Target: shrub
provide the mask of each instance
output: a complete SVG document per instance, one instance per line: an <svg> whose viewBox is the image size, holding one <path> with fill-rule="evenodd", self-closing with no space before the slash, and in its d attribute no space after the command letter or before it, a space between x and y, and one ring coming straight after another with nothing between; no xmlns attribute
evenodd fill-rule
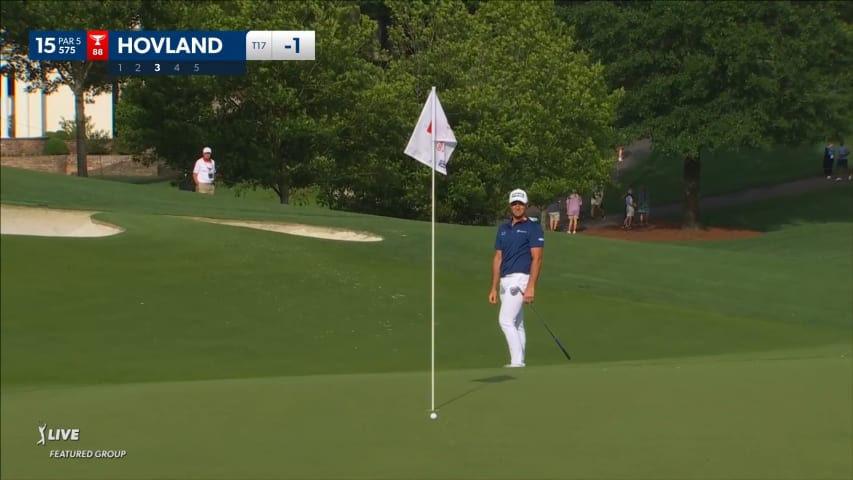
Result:
<svg viewBox="0 0 853 480"><path fill-rule="evenodd" d="M87 139L87 153L92 154L107 154L111 152L111 139L102 131L98 131Z"/></svg>
<svg viewBox="0 0 853 480"><path fill-rule="evenodd" d="M295 188L290 191L290 196L289 200L290 204L297 206L317 206L319 203L318 199L321 192L320 187L316 186L310 186L312 187L300 188Z"/></svg>
<svg viewBox="0 0 853 480"><path fill-rule="evenodd" d="M105 130L95 130L93 121L91 117L87 115L86 121L87 153L96 155L103 154L109 154L112 150L112 140ZM76 123L72 118L71 120L61 117L60 124L62 130L55 132L58 136L63 134L65 139L75 140L76 136ZM54 132L49 132L49 136Z"/></svg>
<svg viewBox="0 0 853 480"><path fill-rule="evenodd" d="M50 131L45 133L45 137L48 138L55 138L61 140L69 140L71 139L68 135L64 130L58 130L56 131Z"/></svg>
<svg viewBox="0 0 853 480"><path fill-rule="evenodd" d="M55 136L53 137L48 137L43 149L43 153L46 155L67 155L69 151L64 141Z"/></svg>

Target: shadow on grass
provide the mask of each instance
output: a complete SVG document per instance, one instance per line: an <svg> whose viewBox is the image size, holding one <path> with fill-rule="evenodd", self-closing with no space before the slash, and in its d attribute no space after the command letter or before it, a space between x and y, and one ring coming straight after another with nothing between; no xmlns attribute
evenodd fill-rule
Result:
<svg viewBox="0 0 853 480"><path fill-rule="evenodd" d="M498 375L494 376L471 380L472 383L478 383L480 384L438 405L437 408L441 408L465 397L473 393L483 389L490 385L515 380L515 377L507 375Z"/></svg>
<svg viewBox="0 0 853 480"><path fill-rule="evenodd" d="M158 184L158 183L167 184L175 181L175 176L164 177L166 176L118 176L104 175L102 176L91 176L92 179L139 185Z"/></svg>
<svg viewBox="0 0 853 480"><path fill-rule="evenodd" d="M754 230L767 232L779 230L786 226L802 224L845 223L853 222L853 188L834 188L836 189L806 193L795 197L766 200L747 205L712 209L703 212L703 221L706 225Z"/></svg>
<svg viewBox="0 0 853 480"><path fill-rule="evenodd" d="M790 196L759 200L741 205L705 206L701 211L701 222L706 227L716 227L742 229L763 232L777 231L786 226L796 225L838 223L853 223L853 185L846 183L839 185L833 184L833 188L801 193ZM683 219L683 209L669 206L652 210L653 217L652 223L662 220L674 224L680 224Z"/></svg>
<svg viewBox="0 0 853 480"><path fill-rule="evenodd" d="M779 145L771 149L752 148L726 149L703 153L702 166L702 183L704 194L713 196L732 193L751 188L768 186L809 177L820 175L823 144L806 144L797 146ZM682 157L653 151L632 168L620 170L617 184L610 187L606 200L618 208L622 198L621 193L629 186L645 185L649 187L653 200L659 205L680 202L683 193L682 172Z"/></svg>

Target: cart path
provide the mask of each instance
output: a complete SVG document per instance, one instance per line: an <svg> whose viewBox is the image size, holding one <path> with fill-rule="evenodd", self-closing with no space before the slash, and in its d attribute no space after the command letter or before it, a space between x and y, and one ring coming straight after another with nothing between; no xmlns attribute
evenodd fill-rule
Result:
<svg viewBox="0 0 853 480"><path fill-rule="evenodd" d="M845 179L841 181L829 180L822 177L802 179L764 187L757 187L731 193L700 198L700 206L702 210L728 207L754 203L760 201L783 197L794 196L806 193L834 188L853 188L853 182ZM608 212L608 216L602 221L592 221L587 218L584 222L586 228L598 228L611 227L615 225L621 225L624 215L620 213ZM654 218L679 216L683 211L683 203L658 206L652 205L651 213Z"/></svg>

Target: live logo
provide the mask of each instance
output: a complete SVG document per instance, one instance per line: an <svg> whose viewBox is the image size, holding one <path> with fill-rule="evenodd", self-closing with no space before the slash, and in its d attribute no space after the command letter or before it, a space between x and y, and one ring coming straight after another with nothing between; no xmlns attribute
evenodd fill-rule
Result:
<svg viewBox="0 0 853 480"><path fill-rule="evenodd" d="M90 29L87 33L87 60L92 61L107 61L109 57L108 31L104 30L95 31Z"/></svg>

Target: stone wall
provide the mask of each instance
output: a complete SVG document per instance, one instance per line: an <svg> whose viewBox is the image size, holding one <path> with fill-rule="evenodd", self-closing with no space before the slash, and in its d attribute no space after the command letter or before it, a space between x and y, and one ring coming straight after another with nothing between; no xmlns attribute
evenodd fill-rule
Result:
<svg viewBox="0 0 853 480"><path fill-rule="evenodd" d="M3 157L10 156L43 155L44 147L47 139L42 137L34 138L4 138L0 139L0 153Z"/></svg>
<svg viewBox="0 0 853 480"><path fill-rule="evenodd" d="M44 155L44 147L48 138L40 137L37 138L6 138L0 139L0 153L4 156L39 156ZM70 154L76 154L77 148L76 140L64 140L67 149Z"/></svg>
<svg viewBox="0 0 853 480"><path fill-rule="evenodd" d="M0 165L5 166L50 173L57 173L66 174L66 155L52 156L6 156L5 149L0 157Z"/></svg>
<svg viewBox="0 0 853 480"><path fill-rule="evenodd" d="M126 155L87 155L87 164L89 176L124 176L147 177L154 177L158 176L158 167L156 164L148 165L133 160L132 156ZM69 155L67 160L65 173L69 175L77 175L77 166L76 155Z"/></svg>
<svg viewBox="0 0 853 480"><path fill-rule="evenodd" d="M0 142L0 165L36 171L72 175L77 175L76 154L76 141L66 141L70 153L66 155L42 155L47 138L2 138ZM93 176L123 176L146 177L158 176L159 172L158 165L147 165L134 161L131 155L102 155L88 154L87 159L88 175Z"/></svg>
<svg viewBox="0 0 853 480"><path fill-rule="evenodd" d="M134 161L130 155L87 155L88 176L130 176L149 177L158 176L158 165L147 165ZM9 156L0 154L0 165L37 171L70 175L77 175L76 155L60 155L46 156L42 155L20 156Z"/></svg>

